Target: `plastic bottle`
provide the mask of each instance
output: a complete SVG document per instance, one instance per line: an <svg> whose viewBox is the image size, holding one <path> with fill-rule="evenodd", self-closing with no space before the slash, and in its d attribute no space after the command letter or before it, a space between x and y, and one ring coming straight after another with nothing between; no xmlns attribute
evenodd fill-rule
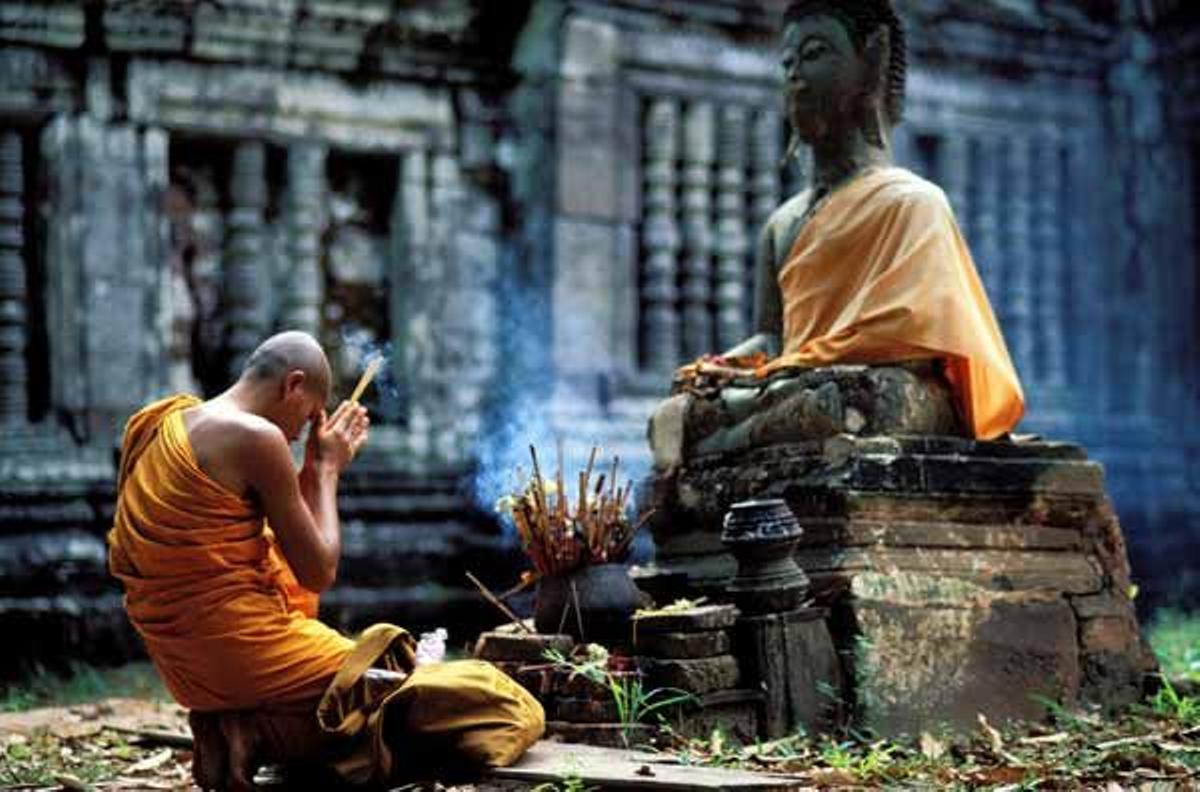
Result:
<svg viewBox="0 0 1200 792"><path fill-rule="evenodd" d="M421 634L416 650L416 664L421 665L442 662L445 657L446 648L445 643L448 637L447 630L439 627L434 631Z"/></svg>

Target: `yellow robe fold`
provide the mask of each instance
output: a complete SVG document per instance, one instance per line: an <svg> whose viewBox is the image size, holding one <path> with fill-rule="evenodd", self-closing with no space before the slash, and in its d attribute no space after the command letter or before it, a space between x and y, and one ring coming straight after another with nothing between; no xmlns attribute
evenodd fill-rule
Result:
<svg viewBox="0 0 1200 792"><path fill-rule="evenodd" d="M126 609L169 691L185 707L198 710L250 709L318 699L353 646L353 642L316 620L316 596L299 587L258 507L213 480L197 466L182 419L182 410L199 402L192 396L177 396L152 404L131 418L125 432L114 526L109 535L110 571L124 583Z"/></svg>
<svg viewBox="0 0 1200 792"><path fill-rule="evenodd" d="M977 438L992 439L1012 430L1024 413L1024 395L1002 335L948 201L940 188L899 167L871 170L833 193L803 227L778 275L783 311L783 353L758 371L764 376L789 367L809 367L839 363L880 363L926 358L942 359L967 426Z"/></svg>

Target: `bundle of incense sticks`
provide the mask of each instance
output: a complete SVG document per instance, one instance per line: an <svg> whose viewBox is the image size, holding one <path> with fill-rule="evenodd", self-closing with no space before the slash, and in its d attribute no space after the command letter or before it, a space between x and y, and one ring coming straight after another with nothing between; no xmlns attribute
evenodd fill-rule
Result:
<svg viewBox="0 0 1200 792"><path fill-rule="evenodd" d="M530 446L533 475L522 493L510 497L507 502L526 553L539 576L563 575L588 564L625 561L639 525L631 525L626 512L633 485L630 481L623 487L617 485L619 458L613 458L611 470L592 481L597 450L593 447L586 468L578 474L578 494L574 505L570 503L564 478L561 445L559 449L558 469L553 479L547 480L542 473L536 449Z"/></svg>

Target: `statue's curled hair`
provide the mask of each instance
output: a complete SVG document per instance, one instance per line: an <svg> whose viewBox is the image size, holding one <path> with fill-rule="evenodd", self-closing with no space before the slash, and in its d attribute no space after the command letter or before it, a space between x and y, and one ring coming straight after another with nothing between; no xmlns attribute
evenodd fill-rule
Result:
<svg viewBox="0 0 1200 792"><path fill-rule="evenodd" d="M890 61L888 65L885 110L892 127L900 123L903 117L907 76L907 48L903 24L891 0L795 0L788 7L784 17L784 24L818 13L828 13L842 20L846 25L856 47L862 52L869 36L881 27L889 29Z"/></svg>

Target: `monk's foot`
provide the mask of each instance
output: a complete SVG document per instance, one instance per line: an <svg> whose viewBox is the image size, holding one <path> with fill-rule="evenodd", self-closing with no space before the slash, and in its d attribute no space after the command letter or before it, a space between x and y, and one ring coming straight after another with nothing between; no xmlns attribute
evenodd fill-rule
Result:
<svg viewBox="0 0 1200 792"><path fill-rule="evenodd" d="M230 792L248 792L255 789L253 780L260 764L262 745L262 740L255 723L255 715L247 712L230 712L224 714L221 720L221 727L228 746L229 763L226 788Z"/></svg>
<svg viewBox="0 0 1200 792"><path fill-rule="evenodd" d="M221 714L215 713L206 713L191 711L188 716L190 729L193 735L193 762L192 769L194 782L204 791L217 790L224 788L228 771L228 748L220 723Z"/></svg>

